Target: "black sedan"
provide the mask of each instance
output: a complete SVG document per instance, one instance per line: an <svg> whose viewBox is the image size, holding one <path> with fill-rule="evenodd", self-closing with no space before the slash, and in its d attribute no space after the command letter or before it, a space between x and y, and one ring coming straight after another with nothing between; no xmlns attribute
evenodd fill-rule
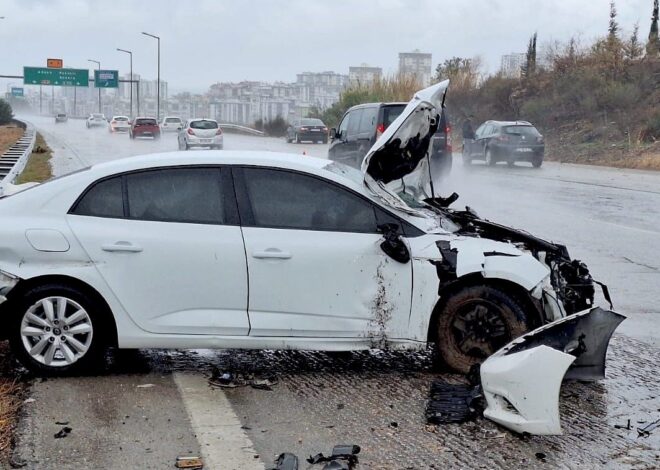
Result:
<svg viewBox="0 0 660 470"><path fill-rule="evenodd" d="M310 118L304 118L293 122L287 129L286 139L288 143L294 142L299 143L305 141L328 143L328 128L320 119Z"/></svg>
<svg viewBox="0 0 660 470"><path fill-rule="evenodd" d="M533 125L526 121L485 121L476 131L473 139L464 139L463 148L463 163L469 166L473 160L484 160L486 164L492 166L501 161L505 161L511 166L518 161L530 162L536 168L541 167L543 161L545 145L543 137Z"/></svg>

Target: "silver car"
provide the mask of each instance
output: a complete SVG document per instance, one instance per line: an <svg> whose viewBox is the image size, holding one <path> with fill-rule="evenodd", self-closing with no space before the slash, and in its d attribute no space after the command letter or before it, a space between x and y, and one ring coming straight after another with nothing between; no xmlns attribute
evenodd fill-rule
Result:
<svg viewBox="0 0 660 470"><path fill-rule="evenodd" d="M100 127L107 126L108 123L104 115L100 113L93 113L88 116L86 123L86 126L88 129L94 127Z"/></svg>
<svg viewBox="0 0 660 470"><path fill-rule="evenodd" d="M192 147L208 147L212 149L223 149L223 133L216 120L200 118L201 119L191 119L187 121L180 131L178 137L178 146L179 150L187 150Z"/></svg>

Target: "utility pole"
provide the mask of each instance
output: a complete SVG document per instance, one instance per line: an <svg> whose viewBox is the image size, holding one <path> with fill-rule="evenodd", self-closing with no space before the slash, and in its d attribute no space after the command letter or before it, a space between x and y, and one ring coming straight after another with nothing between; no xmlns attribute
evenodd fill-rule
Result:
<svg viewBox="0 0 660 470"><path fill-rule="evenodd" d="M137 91L137 115L135 116L140 116L140 81L138 80L136 91Z"/></svg>
<svg viewBox="0 0 660 470"><path fill-rule="evenodd" d="M133 114L133 78L132 55L132 51L127 50L119 48L117 48L117 51L123 52L129 54L130 56L130 109L129 116L132 120Z"/></svg>
<svg viewBox="0 0 660 470"><path fill-rule="evenodd" d="M146 32L142 32L142 34L153 38L157 39L158 46L157 53L157 121L160 121L160 37Z"/></svg>
<svg viewBox="0 0 660 470"><path fill-rule="evenodd" d="M39 85L39 106L40 116L42 113L42 85Z"/></svg>
<svg viewBox="0 0 660 470"><path fill-rule="evenodd" d="M101 96L101 89L99 86L98 91L98 97L99 113L102 113ZM100 71L101 67L101 65L100 61L89 59L88 60L89 62L96 63L99 71Z"/></svg>

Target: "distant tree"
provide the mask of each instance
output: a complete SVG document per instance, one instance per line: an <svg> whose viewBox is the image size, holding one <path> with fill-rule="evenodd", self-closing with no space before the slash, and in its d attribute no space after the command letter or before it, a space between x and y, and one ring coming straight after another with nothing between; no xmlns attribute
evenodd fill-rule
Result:
<svg viewBox="0 0 660 470"><path fill-rule="evenodd" d="M13 117L13 113L11 105L6 101L0 98L0 125L8 124L12 121Z"/></svg>
<svg viewBox="0 0 660 470"><path fill-rule="evenodd" d="M660 46L659 25L658 27L659 19L659 0L654 0L651 24L648 40L646 47L646 52L648 56L656 57L660 55Z"/></svg>
<svg viewBox="0 0 660 470"><path fill-rule="evenodd" d="M608 40L611 42L615 42L618 38L619 26L617 20L616 21L617 16L617 12L615 2L611 0L610 5L608 36Z"/></svg>
<svg viewBox="0 0 660 470"><path fill-rule="evenodd" d="M635 24L633 31L629 39L624 46L624 51L626 59L633 61L641 57L643 52L643 47L639 40L639 24Z"/></svg>
<svg viewBox="0 0 660 470"><path fill-rule="evenodd" d="M523 78L528 79L535 75L536 70L537 54L537 33L535 32L529 40L525 63L522 67L521 73Z"/></svg>

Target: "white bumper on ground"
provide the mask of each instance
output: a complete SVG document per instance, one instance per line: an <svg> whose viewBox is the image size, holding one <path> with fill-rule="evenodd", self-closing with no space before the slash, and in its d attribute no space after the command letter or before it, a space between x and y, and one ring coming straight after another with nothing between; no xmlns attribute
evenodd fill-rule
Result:
<svg viewBox="0 0 660 470"><path fill-rule="evenodd" d="M484 416L516 432L543 435L561 434L558 403L561 384L564 378L584 380L596 380L604 378L606 353L610 338L617 326L625 319L623 315L596 307L561 319L539 328L513 341L487 359L481 366L480 373L483 390L487 403Z"/></svg>

